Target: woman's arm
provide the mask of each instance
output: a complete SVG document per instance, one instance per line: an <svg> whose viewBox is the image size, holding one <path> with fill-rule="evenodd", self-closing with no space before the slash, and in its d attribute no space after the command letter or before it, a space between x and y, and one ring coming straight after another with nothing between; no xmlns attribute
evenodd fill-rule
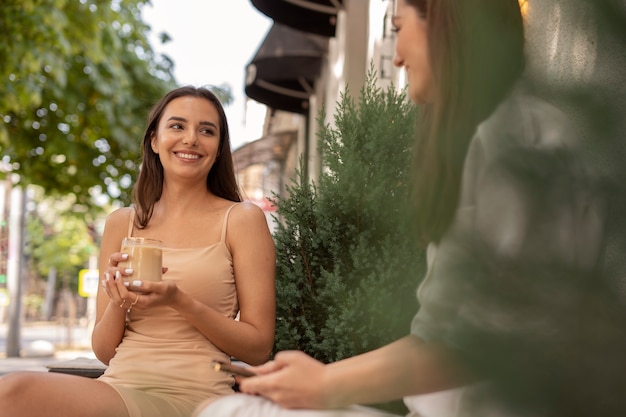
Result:
<svg viewBox="0 0 626 417"><path fill-rule="evenodd" d="M470 382L469 374L465 373L455 360L456 354L441 345L426 343L414 336L410 335L383 347L327 366L328 392L327 396L333 400L332 407L353 404L369 404L389 401L410 395L424 394L454 388ZM347 389L337 391L332 387L343 386Z"/></svg>
<svg viewBox="0 0 626 417"><path fill-rule="evenodd" d="M125 309L120 307L107 292L119 294L118 286L123 286L122 282L115 283L115 276L111 276L106 284L106 290L101 284L98 288L95 326L92 335L92 348L97 358L107 365L115 353L115 350L121 341L125 330ZM120 209L110 214L106 221L99 253L99 270L101 282L106 279L105 274L108 268L111 255L115 252L119 252L122 239L125 235L129 219L129 209Z"/></svg>
<svg viewBox="0 0 626 417"><path fill-rule="evenodd" d="M239 387L245 393L262 395L287 408L309 408L320 409L340 407L358 403L362 404L386 402L407 395L427 393L459 386L469 380L453 361L449 353L442 347L425 343L413 336L407 336L382 348L330 364L325 365L298 351L287 351L278 353L274 361L253 369L261 376L242 379Z"/></svg>

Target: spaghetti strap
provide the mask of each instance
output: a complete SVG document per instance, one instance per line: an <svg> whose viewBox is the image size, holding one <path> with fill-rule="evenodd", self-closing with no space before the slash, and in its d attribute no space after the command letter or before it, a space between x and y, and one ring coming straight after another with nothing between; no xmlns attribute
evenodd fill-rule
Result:
<svg viewBox="0 0 626 417"><path fill-rule="evenodd" d="M227 223L229 215L231 209L237 205L237 203L231 205L226 212L224 217L221 235L220 242L225 242L226 233L227 227Z"/></svg>
<svg viewBox="0 0 626 417"><path fill-rule="evenodd" d="M127 236L131 238L132 234L134 226L135 211L134 207L131 207L131 213L129 219L128 231Z"/></svg>

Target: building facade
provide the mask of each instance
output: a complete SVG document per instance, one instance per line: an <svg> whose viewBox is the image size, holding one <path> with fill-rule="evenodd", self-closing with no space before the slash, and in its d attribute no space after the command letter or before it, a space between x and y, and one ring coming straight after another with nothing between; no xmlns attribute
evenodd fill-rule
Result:
<svg viewBox="0 0 626 417"><path fill-rule="evenodd" d="M395 0L250 0L253 6L275 21L246 69L246 94L248 98L266 105L267 110L262 137L235 150L234 155L238 179L247 198L267 208L266 200L275 194L284 195L286 187L294 178L297 170L301 166L306 178L315 182L321 171L320 156L317 149L318 116L323 108L326 114L325 124L332 123L336 105L342 93L358 96L370 67L376 72L378 81L382 87L392 84L402 86L404 74L392 65L394 47L391 19Z"/></svg>

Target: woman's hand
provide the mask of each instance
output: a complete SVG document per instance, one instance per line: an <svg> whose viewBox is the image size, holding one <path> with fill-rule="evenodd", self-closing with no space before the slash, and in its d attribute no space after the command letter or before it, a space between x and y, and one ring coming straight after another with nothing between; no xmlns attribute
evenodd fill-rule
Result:
<svg viewBox="0 0 626 417"><path fill-rule="evenodd" d="M314 409L329 408L333 406L327 392L329 388L326 379L326 369L324 364L299 351L284 351L277 354L274 360L260 366L250 368L257 376L240 379L240 390L245 393L263 396L286 408L305 408Z"/></svg>
<svg viewBox="0 0 626 417"><path fill-rule="evenodd" d="M125 284L123 277L132 274L132 269L122 268L119 267L119 263L127 260L129 255L125 253L117 252L113 252L109 258L106 270L104 274L104 278L101 283L104 290L110 299L110 302L117 305L122 309L130 307L133 302L136 302L136 298L130 294Z"/></svg>
<svg viewBox="0 0 626 417"><path fill-rule="evenodd" d="M135 307L144 308L159 306L172 306L176 295L180 291L175 282L170 280L154 281L145 281L133 280L128 282L127 289L131 292L140 295L140 300Z"/></svg>
<svg viewBox="0 0 626 417"><path fill-rule="evenodd" d="M133 281L131 277L133 273L132 269L119 267L119 263L128 260L128 254L119 252L113 252L110 257L102 284L103 289L109 297L112 303L118 305L121 309L125 309L129 311L133 308L145 307L150 304L167 304L167 301L176 290L176 285L173 283L162 286L158 293L165 295L153 297L149 303L140 303L140 296L160 288L159 286L153 287L151 283L144 284L142 281ZM163 267L162 271L164 275L169 268Z"/></svg>

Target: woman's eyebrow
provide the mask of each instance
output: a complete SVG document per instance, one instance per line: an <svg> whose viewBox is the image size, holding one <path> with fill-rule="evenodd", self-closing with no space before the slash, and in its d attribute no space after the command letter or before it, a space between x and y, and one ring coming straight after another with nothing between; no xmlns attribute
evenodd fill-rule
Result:
<svg viewBox="0 0 626 417"><path fill-rule="evenodd" d="M203 126L209 126L217 129L217 125L215 123L208 121L201 121L199 124Z"/></svg>
<svg viewBox="0 0 626 417"><path fill-rule="evenodd" d="M167 121L176 121L187 122L187 119L183 117L177 116L172 116L168 118ZM199 124L203 126L211 126L209 127L217 128L217 126L215 123L208 121L201 121Z"/></svg>

